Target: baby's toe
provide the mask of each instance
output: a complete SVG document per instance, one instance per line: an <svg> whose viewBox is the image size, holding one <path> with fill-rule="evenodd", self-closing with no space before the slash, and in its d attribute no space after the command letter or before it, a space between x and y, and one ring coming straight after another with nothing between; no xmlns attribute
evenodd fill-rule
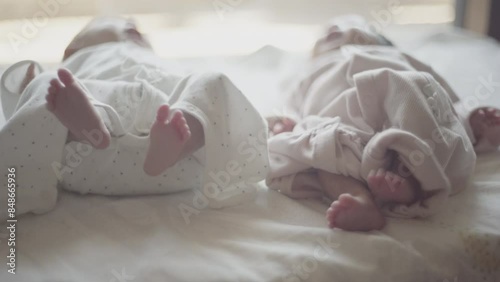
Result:
<svg viewBox="0 0 500 282"><path fill-rule="evenodd" d="M379 189L381 188L383 183L385 180L385 170L383 169L379 169L377 170L372 170L369 175L367 180L370 189Z"/></svg>
<svg viewBox="0 0 500 282"><path fill-rule="evenodd" d="M190 138L191 136L191 132L188 125L186 123L184 133L184 138L182 139L186 140Z"/></svg>
<svg viewBox="0 0 500 282"><path fill-rule="evenodd" d="M160 106L157 112L156 121L162 123L166 123L168 119L170 111L169 105L168 105L165 104Z"/></svg>
<svg viewBox="0 0 500 282"><path fill-rule="evenodd" d="M491 112L490 116L489 120L490 119L492 125L497 126L500 122L500 110L496 109L495 108L493 112Z"/></svg>
<svg viewBox="0 0 500 282"><path fill-rule="evenodd" d="M73 84L75 81L75 79L73 75L69 70L64 68L60 68L57 73L60 80L63 84L67 86Z"/></svg>
<svg viewBox="0 0 500 282"><path fill-rule="evenodd" d="M388 185L390 191L393 192L401 185L403 179L397 175L391 172L387 172L387 174L385 178L386 182Z"/></svg>
<svg viewBox="0 0 500 282"><path fill-rule="evenodd" d="M331 228L334 228L335 226L335 219L341 209L341 207L339 201L334 201L328 209L326 213L326 218L328 222L328 226Z"/></svg>
<svg viewBox="0 0 500 282"><path fill-rule="evenodd" d="M490 116L495 114L497 111L497 109L490 107L489 107L485 109L485 113Z"/></svg>
<svg viewBox="0 0 500 282"><path fill-rule="evenodd" d="M340 207L340 204L338 200L334 201L333 201L328 210L332 211L332 212L339 207Z"/></svg>
<svg viewBox="0 0 500 282"><path fill-rule="evenodd" d="M348 194L341 194L338 199L342 207L348 207L353 205L357 202L356 201L352 195Z"/></svg>
<svg viewBox="0 0 500 282"><path fill-rule="evenodd" d="M49 94L54 95L58 92L58 90L55 86L51 85L50 87L49 85L48 92Z"/></svg>
<svg viewBox="0 0 500 282"><path fill-rule="evenodd" d="M183 141L187 140L190 136L191 134L190 129L184 116L182 112L180 111L176 111L173 115L171 121L171 122L179 134L181 138L182 142Z"/></svg>
<svg viewBox="0 0 500 282"><path fill-rule="evenodd" d="M477 115L482 116L484 117L484 115L485 117L487 112L486 109L482 108L480 109L478 109L476 113Z"/></svg>
<svg viewBox="0 0 500 282"><path fill-rule="evenodd" d="M49 92L45 97L47 104L47 108L51 111L53 111L55 108L55 100L56 96L55 93L51 93Z"/></svg>
<svg viewBox="0 0 500 282"><path fill-rule="evenodd" d="M49 94L48 92L46 96L45 94L45 100L48 102L46 103L50 103L54 104L56 100L56 93L58 92L50 92L49 90Z"/></svg>
<svg viewBox="0 0 500 282"><path fill-rule="evenodd" d="M170 120L171 123L177 126L181 126L186 122L182 112L178 110L174 110L174 111Z"/></svg>
<svg viewBox="0 0 500 282"><path fill-rule="evenodd" d="M334 212L334 208L330 207L329 207L326 212L326 216L327 220L331 220L333 218Z"/></svg>
<svg viewBox="0 0 500 282"><path fill-rule="evenodd" d="M58 79L54 78L50 80L50 86L57 90L60 90L62 88L62 84L61 83Z"/></svg>
<svg viewBox="0 0 500 282"><path fill-rule="evenodd" d="M183 126L180 127L183 128L178 131L180 132L182 141L185 141L191 137L191 132L189 127L186 122L185 124L184 122Z"/></svg>
<svg viewBox="0 0 500 282"><path fill-rule="evenodd" d="M382 168L379 168L376 173L376 176L383 179L384 178L386 174L386 170Z"/></svg>

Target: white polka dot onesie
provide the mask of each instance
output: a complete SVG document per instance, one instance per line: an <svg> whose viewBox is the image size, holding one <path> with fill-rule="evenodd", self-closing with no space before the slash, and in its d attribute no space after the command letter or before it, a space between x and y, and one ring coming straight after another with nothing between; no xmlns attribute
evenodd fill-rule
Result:
<svg viewBox="0 0 500 282"><path fill-rule="evenodd" d="M82 86L88 90L91 99L112 135L111 145L106 150L97 150L83 143L73 142L66 144L67 130L45 107L45 97L50 80L57 75L52 72L45 72L37 76L20 96L13 86L29 63L21 62L5 72L2 78L2 103L7 122L0 132L0 155L2 172L7 173L8 167L15 167L17 172L18 214L29 212L42 213L54 208L57 198L57 183L65 189L84 194L89 193L108 195L139 195L161 193L168 193L197 188L208 198L210 207L219 207L236 204L250 197L256 189L254 184L265 177L268 165L266 142L267 138L267 127L257 111L227 77L218 73L174 75L175 66L160 63L151 51L124 42L103 44L81 50L62 64L74 73ZM156 177L147 176L142 169L148 144L149 129L154 121L158 107L165 103L190 114L198 119L203 126L205 138L205 146ZM5 202L6 192L1 192L0 201ZM2 179L2 186L5 191L7 179ZM4 218L6 214L2 209L0 217Z"/></svg>

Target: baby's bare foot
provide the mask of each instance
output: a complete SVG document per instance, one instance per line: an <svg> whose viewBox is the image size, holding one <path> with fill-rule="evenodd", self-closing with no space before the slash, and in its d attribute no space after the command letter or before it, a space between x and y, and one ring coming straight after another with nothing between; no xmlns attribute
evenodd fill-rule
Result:
<svg viewBox="0 0 500 282"><path fill-rule="evenodd" d="M69 130L71 138L75 141L89 142L93 146L99 149L103 149L108 147L110 143L110 134L103 122L88 98L84 89L82 89L70 71L66 69L59 69L58 74L59 79L51 79L46 99L47 103L47 109L53 113L65 127Z"/></svg>
<svg viewBox="0 0 500 282"><path fill-rule="evenodd" d="M369 173L367 181L368 182L368 186L375 198L385 203L391 202L392 203L408 204L414 201L417 187L415 187L411 181L400 176L392 172L381 169L373 170Z"/></svg>
<svg viewBox="0 0 500 282"><path fill-rule="evenodd" d="M500 146L500 109L493 108L489 107L485 107L477 109L471 113L469 120L472 130L477 141L479 144L483 141L487 141L491 146L496 147Z"/></svg>
<svg viewBox="0 0 500 282"><path fill-rule="evenodd" d="M182 112L180 111L174 111L172 114L168 105L162 105L158 110L156 120L153 125L150 132L150 143L144 165L144 171L151 176L157 176L176 163L181 156L184 146L191 136L190 129Z"/></svg>
<svg viewBox="0 0 500 282"><path fill-rule="evenodd" d="M366 231L377 230L383 228L385 224L385 218L372 200L366 197L356 196L348 194L341 194L337 200L333 202L328 210L327 209L326 216L330 228L338 228L349 231Z"/></svg>

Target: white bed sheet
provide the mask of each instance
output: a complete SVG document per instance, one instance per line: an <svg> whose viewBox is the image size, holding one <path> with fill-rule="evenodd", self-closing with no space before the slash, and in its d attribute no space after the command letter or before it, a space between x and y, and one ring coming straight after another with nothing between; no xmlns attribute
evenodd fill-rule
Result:
<svg viewBox="0 0 500 282"><path fill-rule="evenodd" d="M295 201L262 186L254 202L239 206L220 210L201 209L186 222L179 209L182 203L192 206L196 196L192 191L173 195L138 197L116 197L84 196L62 192L56 209L44 215L19 217L17 236L17 275L7 274L5 262L0 268L0 281L299 281L500 281L500 152L479 157L472 187L451 199L444 212L429 220L404 220L390 219L384 231L366 234L327 229L324 217L325 205L311 200ZM472 94L479 83L478 77L491 75L500 83L500 48L496 43L454 32L433 36L415 45L403 40L401 46L433 66L446 77L461 96ZM227 72L264 114L280 113L277 80L302 58L291 57L270 46L246 58L227 60L198 60L186 63L198 68L216 69ZM4 261L7 254L6 229L0 229L0 261ZM500 107L500 87L495 87L489 103Z"/></svg>

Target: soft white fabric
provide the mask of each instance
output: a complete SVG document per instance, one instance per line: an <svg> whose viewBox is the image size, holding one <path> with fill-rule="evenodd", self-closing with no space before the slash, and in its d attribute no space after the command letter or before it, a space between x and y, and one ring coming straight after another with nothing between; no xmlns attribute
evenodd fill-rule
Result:
<svg viewBox="0 0 500 282"><path fill-rule="evenodd" d="M12 166L16 167L19 175L30 173L31 177L21 178L18 189L19 215L31 211L38 213L45 212L54 207L57 194L56 184L58 179L63 188L80 193L95 193L109 195L140 195L156 193L170 193L188 189L198 188L210 207L218 208L239 203L252 198L255 193L255 184L266 176L267 160L266 139L267 130L262 119L255 109L226 76L218 73L191 74L183 76L171 73L168 64L165 68L153 64L155 57L149 50L129 43L111 43L81 50L64 63L79 79L81 85L90 93L92 102L99 110L113 138L111 145L105 150L95 150L90 146L75 142L64 145L67 131L44 106L44 99L50 80L55 74L40 74L27 88L17 104L17 109L0 133L3 146L0 151L2 159L2 169ZM142 167L148 144L147 134L155 118L158 107L167 102L175 109L180 109L196 117L203 125L206 145L197 152L181 161L160 176L150 177L143 172ZM1 210L0 214L4 219L6 210ZM1 200L5 200L6 193L2 193ZM7 183L6 177L2 176L3 183Z"/></svg>
<svg viewBox="0 0 500 282"><path fill-rule="evenodd" d="M32 63L34 66L33 71L35 76L44 71L43 67L35 61L29 60L25 61L21 61L13 65L6 71L2 74L0 82L0 92L2 104L3 112L2 120L8 119L11 117L20 98L19 94L21 91L20 87L22 87L23 81L20 81L20 78L26 77L29 67Z"/></svg>
<svg viewBox="0 0 500 282"><path fill-rule="evenodd" d="M270 281L274 282L293 281L386 281L390 282L471 281L497 282L500 275L498 268L500 230L497 223L500 219L500 177L491 174L499 164L500 153L480 159L473 189L468 189L450 200L443 212L425 220L408 220L388 219L388 225L380 232L358 233L327 229L324 217L326 206L317 201L307 200L297 201L263 187L259 191L255 202L220 210L204 209L189 217L183 216L182 205L192 205L197 195L192 191L169 195L160 195L128 198L91 195L83 196L62 191L58 208L41 216L29 215L20 219L17 234L18 267L16 276L0 271L0 280L16 282L33 281L165 281ZM2 239L0 253L6 254L7 243Z"/></svg>
<svg viewBox="0 0 500 282"><path fill-rule="evenodd" d="M358 179L365 182L370 171L389 167L397 156L418 180L425 195L410 205L385 206L384 211L387 215L399 217L425 217L436 213L443 205L448 197L465 189L473 170L476 157L469 137L452 105L458 99L449 86L429 67L391 46L367 45L344 45L361 32L355 28L344 32L336 32L337 36L333 41L342 44L312 59L310 65L303 74L288 98L289 106L299 121L293 131L276 135L269 140L270 160L271 167L267 182L270 187L293 197L304 194L304 187L295 187L291 185L294 174L313 168Z"/></svg>
<svg viewBox="0 0 500 282"><path fill-rule="evenodd" d="M8 168L12 167L16 168L16 214L20 215L29 212L41 213L46 212L54 206L57 200L57 178L52 168L52 164L60 162L63 156L63 152L67 131L45 107L45 96L50 80L55 74L45 73L40 75L28 85L19 101L17 109L0 131L0 169L6 172ZM1 203L7 203L7 176L3 172L0 176L2 183L0 198ZM0 211L0 219L4 220L7 216L7 209L3 208Z"/></svg>

